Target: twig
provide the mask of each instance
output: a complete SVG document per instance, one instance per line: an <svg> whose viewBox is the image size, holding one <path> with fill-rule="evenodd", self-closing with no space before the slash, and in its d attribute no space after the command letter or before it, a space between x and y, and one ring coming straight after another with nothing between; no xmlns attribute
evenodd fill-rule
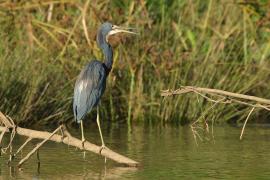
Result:
<svg viewBox="0 0 270 180"><path fill-rule="evenodd" d="M217 100L213 100L213 102L215 102L212 106L207 109L199 118L190 125L191 129L192 132L196 143L196 145L198 145L197 141L197 137L196 139L197 135L200 139L201 141L202 139L199 135L198 131L195 129L204 129L200 127L197 125L196 127L196 125L200 120L200 119L205 117L206 113L215 107L218 103L223 102L225 102L224 100L226 99L224 98ZM205 122L206 128L205 128L209 134L209 127L207 121L206 123L206 119ZM212 130L212 137L213 135L213 128ZM213 126L213 121L212 124Z"/></svg>
<svg viewBox="0 0 270 180"><path fill-rule="evenodd" d="M0 120L5 126L5 127L9 128L13 126L12 125L9 120L10 119L6 118L6 116L2 113L0 113Z"/></svg>
<svg viewBox="0 0 270 180"><path fill-rule="evenodd" d="M246 124L250 116L256 107L257 108L262 108L266 110L270 111L270 100L268 99L247 95L236 93L234 93L222 90L206 88L190 86L181 86L181 88L176 90L165 90L161 91L161 96L170 96L183 94L187 93L192 92L201 96L209 101L214 102L216 103L212 106L215 106L217 102L218 103L226 103L224 104L234 103L245 104L243 105L251 106L252 108L247 117L244 124L241 132L240 139L241 140L243 135ZM215 100L211 98L204 94L208 94L212 96L216 96L225 98L226 99ZM193 125L197 123L198 122L200 118L191 124L193 135L197 136L196 135L197 131L194 129ZM205 113L204 114L200 117L204 117ZM195 139L195 140L197 144L196 137ZM250 102L255 102L255 104ZM212 128L212 133L213 131L213 126Z"/></svg>
<svg viewBox="0 0 270 180"><path fill-rule="evenodd" d="M194 139L197 146L198 146L196 134L196 130L193 130L196 128L192 126L194 125L190 125Z"/></svg>
<svg viewBox="0 0 270 180"><path fill-rule="evenodd" d="M67 48L68 44L72 39L73 34L74 34L77 27L82 17L81 14L76 20L74 25L72 29L69 34L64 46L61 51L57 56L56 59L62 58L60 57L63 56Z"/></svg>
<svg viewBox="0 0 270 180"><path fill-rule="evenodd" d="M221 103L227 104L232 102L226 100L226 98L222 97L222 99L216 100L213 99L199 92L194 90L193 92L200 95L201 96L208 100L208 101L218 103L216 102Z"/></svg>
<svg viewBox="0 0 270 180"><path fill-rule="evenodd" d="M14 138L16 134L15 128L17 127L13 125L12 125L11 129L12 127L12 132L11 132L9 144L8 143L7 147L1 149L2 152L5 153L6 153L6 152L10 147L10 153L12 150L12 143Z"/></svg>
<svg viewBox="0 0 270 180"><path fill-rule="evenodd" d="M5 130L1 132L0 139L0 145L1 147L2 140L4 136L4 135L8 129L8 128L5 127Z"/></svg>
<svg viewBox="0 0 270 180"><path fill-rule="evenodd" d="M61 129L61 124L53 133L41 142L31 151L18 163L18 167L22 167L20 166L31 157L42 145L50 139L51 139L52 136Z"/></svg>
<svg viewBox="0 0 270 180"><path fill-rule="evenodd" d="M27 144L29 142L34 138L28 137L30 138L26 138L28 139L24 142L25 143L20 146L20 147L13 156L15 157Z"/></svg>
<svg viewBox="0 0 270 180"><path fill-rule="evenodd" d="M255 107L253 107L250 111L246 119L242 128L241 135L240 136L240 140L242 140L242 136L244 132L245 127L248 120L253 111L254 111Z"/></svg>
<svg viewBox="0 0 270 180"><path fill-rule="evenodd" d="M201 116L203 119L207 113L208 112L212 109L219 103L224 101L226 99L224 98L217 100L213 100L213 102L216 102L211 106L204 112L203 113ZM198 122L200 121L200 116L196 121L191 124L194 125Z"/></svg>
<svg viewBox="0 0 270 180"><path fill-rule="evenodd" d="M50 22L52 17L53 7L54 9L54 4L52 3L50 3L48 11L47 22Z"/></svg>
<svg viewBox="0 0 270 180"><path fill-rule="evenodd" d="M161 92L161 96L170 96L180 94L197 91L199 92L211 94L211 93L214 94L226 96L242 99L253 101L264 104L266 104L270 105L270 100L254 96L247 95L236 93L234 93L226 91L215 89L206 88L190 86L182 86L180 89L172 91L173 90L165 90Z"/></svg>
<svg viewBox="0 0 270 180"><path fill-rule="evenodd" d="M91 46L90 39L89 39L87 27L85 17L86 19L86 14L90 1L91 0L87 0L87 1L84 6L82 12L82 23L84 31L84 32L88 45Z"/></svg>

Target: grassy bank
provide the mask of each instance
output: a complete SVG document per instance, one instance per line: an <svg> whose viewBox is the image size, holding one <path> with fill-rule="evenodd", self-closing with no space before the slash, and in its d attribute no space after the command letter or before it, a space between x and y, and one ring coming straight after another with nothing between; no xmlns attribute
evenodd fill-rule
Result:
<svg viewBox="0 0 270 180"><path fill-rule="evenodd" d="M56 123L60 120L73 121L72 104L73 89L76 77L84 65L93 58L103 59L101 54L95 43L95 35L97 27L104 21L109 21L115 24L134 27L139 31L140 36L120 36L114 37L110 40L114 48L115 62L107 83L107 88L102 100L101 107L102 119L108 121L120 121L135 122L139 121L185 123L195 120L212 105L204 100L193 95L188 95L164 99L160 97L160 90L177 88L181 85L188 85L215 88L240 93L270 98L270 87L269 83L270 67L269 59L270 47L269 8L270 4L263 0L248 4L225 1L193 1L187 0L171 1L151 0L131 1L88 1L65 1L51 0L38 2L34 1L7 1L0 3L0 110L14 118L21 124L30 125L34 123L47 124ZM250 109L244 106L234 105L219 105L207 114L206 119L214 119L220 122L238 122L244 119ZM257 111L253 116L253 120L260 122L266 122L268 114L262 111ZM94 119L96 113L91 113L89 119Z"/></svg>

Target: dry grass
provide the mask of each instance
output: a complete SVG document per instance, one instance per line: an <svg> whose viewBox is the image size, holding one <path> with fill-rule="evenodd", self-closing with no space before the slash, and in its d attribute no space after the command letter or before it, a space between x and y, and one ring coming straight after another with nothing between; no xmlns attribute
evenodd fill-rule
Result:
<svg viewBox="0 0 270 180"><path fill-rule="evenodd" d="M72 120L73 116L71 108L74 82L79 72L88 61L95 58L102 59L101 54L95 43L95 35L97 27L104 21L109 21L119 25L132 26L140 32L140 37L120 36L115 37L110 40L115 50L115 61L113 70L109 77L106 91L102 100L102 120L120 121L124 120L128 122L140 120L162 122L186 123L198 118L211 105L202 99L189 96L164 99L160 97L160 89L174 89L182 85L190 85L220 89L269 98L269 56L270 50L269 37L269 3L262 0L251 3L236 3L232 1L192 1L188 0L180 1L148 1L144 0L132 1L74 1L70 0L24 1L10 1L0 2L0 88L1 110L23 123L33 124L37 122L43 124L56 123L60 120ZM236 106L227 107L220 105L206 118L216 119L220 122L227 121L234 122L244 120L249 108ZM269 115L262 112L259 121L265 121ZM92 113L90 118L96 114Z"/></svg>

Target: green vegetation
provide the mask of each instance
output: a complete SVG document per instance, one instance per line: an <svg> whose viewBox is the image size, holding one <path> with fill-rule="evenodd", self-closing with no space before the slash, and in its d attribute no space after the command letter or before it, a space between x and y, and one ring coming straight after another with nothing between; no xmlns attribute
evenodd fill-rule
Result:
<svg viewBox="0 0 270 180"><path fill-rule="evenodd" d="M211 0L197 1L181 0L169 1L156 0L124 1L88 1L57 0L37 1L32 0L18 1L7 0L0 3L0 110L17 120L21 124L31 125L37 122L41 124L51 124L61 120L73 121L72 104L73 89L76 77L84 65L93 58L102 59L102 55L95 43L95 35L97 27L104 21L109 21L115 24L137 28L140 36L120 35L111 39L114 50L115 64L107 82L107 89L103 97L101 105L101 112L102 120L113 121L137 121L185 123L198 119L213 104L193 95L188 95L165 99L160 96L160 90L177 88L181 85L188 85L214 88L263 97L270 98L270 65L269 61L270 49L270 13L269 9L270 3L264 0L258 0L251 3L235 3L231 1L215 1ZM237 105L217 105L214 110L210 111L205 118L218 120L218 122L237 122L243 120L247 115L250 108ZM264 122L267 118L267 113L258 112L253 115L259 122ZM91 113L90 118L94 119L95 113ZM50 18L50 5L53 10Z"/></svg>

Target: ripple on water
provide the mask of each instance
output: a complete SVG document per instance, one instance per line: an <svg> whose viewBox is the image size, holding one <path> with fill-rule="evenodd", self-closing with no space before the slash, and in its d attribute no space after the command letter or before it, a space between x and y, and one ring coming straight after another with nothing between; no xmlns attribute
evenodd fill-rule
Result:
<svg viewBox="0 0 270 180"><path fill-rule="evenodd" d="M106 131L103 131L104 137L109 147L138 161L143 165L139 168L128 168L120 167L111 161L107 161L106 167L104 164L104 159L92 153L87 152L84 159L83 152L75 148L64 145L51 142L45 144L40 151L40 157L41 161L40 172L37 171L37 161L35 155L25 164L22 172L18 171L14 166L8 167L5 163L8 157L4 155L0 157L0 179L7 179L11 177L26 179L100 179L105 177L111 179L124 179L128 178L137 179L176 179L180 177L185 178L201 178L222 179L243 178L247 179L268 178L270 175L270 156L268 152L270 148L270 143L269 139L270 135L269 127L264 127L252 126L246 128L243 142L239 140L239 134L241 129L236 127L214 127L214 133L215 137L214 140L199 142L197 147L189 127L181 127L177 128L168 126L164 127L134 126L131 133L128 132L126 127L121 125L116 127L110 126L106 127ZM99 143L99 135L97 129L86 129L86 137ZM24 138L16 137L14 144L15 148L23 143ZM37 143L32 141L23 152L23 156Z"/></svg>

